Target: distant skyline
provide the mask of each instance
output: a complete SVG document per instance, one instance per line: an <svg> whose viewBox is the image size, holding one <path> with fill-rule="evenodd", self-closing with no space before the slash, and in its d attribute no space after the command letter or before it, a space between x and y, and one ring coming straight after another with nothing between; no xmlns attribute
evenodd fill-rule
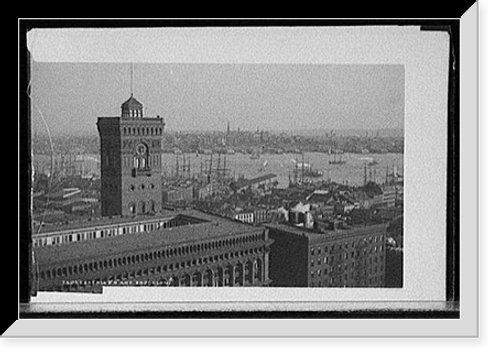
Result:
<svg viewBox="0 0 500 359"><path fill-rule="evenodd" d="M167 131L225 131L229 121L233 130L265 130L274 132L311 129L338 130L351 130L404 129L405 73L403 65L275 64L162 64L134 63L133 80L131 85L131 63L55 63L33 62L31 70L32 128L39 133L47 133L46 126L54 134L97 134L97 117L120 116L120 105L130 97L131 87L135 98L144 105L144 116L164 116Z"/></svg>

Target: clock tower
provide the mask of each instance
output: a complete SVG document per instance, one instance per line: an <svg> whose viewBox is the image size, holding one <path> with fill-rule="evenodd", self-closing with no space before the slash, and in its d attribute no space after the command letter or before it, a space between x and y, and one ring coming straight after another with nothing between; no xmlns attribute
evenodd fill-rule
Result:
<svg viewBox="0 0 500 359"><path fill-rule="evenodd" d="M161 210L162 196L161 166L162 140L164 125L163 117L143 117L143 105L131 94L130 98L121 105L121 117L99 117L97 123L100 139L101 169L101 208L102 216L133 216L143 214L155 214Z"/></svg>

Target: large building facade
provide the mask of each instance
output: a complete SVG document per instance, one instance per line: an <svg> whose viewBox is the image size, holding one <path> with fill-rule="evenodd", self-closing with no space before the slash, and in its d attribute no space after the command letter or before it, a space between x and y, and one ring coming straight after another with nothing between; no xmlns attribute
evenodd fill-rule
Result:
<svg viewBox="0 0 500 359"><path fill-rule="evenodd" d="M162 193L161 168L162 139L164 128L164 122L162 117L143 117L143 105L132 96L121 106L121 117L99 117L97 124L100 137L101 171L101 211L103 216L119 215L124 216L134 216L138 214L157 213L161 210Z"/></svg>
<svg viewBox="0 0 500 359"><path fill-rule="evenodd" d="M375 225L343 230L320 232L305 228L284 224L268 224L269 236L273 241L271 250L269 275L273 286L282 287L385 287L386 258L386 224Z"/></svg>
<svg viewBox="0 0 500 359"><path fill-rule="evenodd" d="M36 271L35 280L37 291L101 291L104 286L173 286L177 287L204 286L238 287L243 286L269 286L269 254L272 241L268 237L268 230L197 211L182 211L173 216L165 226L151 231L125 233L118 235L63 245L41 246L35 247L34 254Z"/></svg>

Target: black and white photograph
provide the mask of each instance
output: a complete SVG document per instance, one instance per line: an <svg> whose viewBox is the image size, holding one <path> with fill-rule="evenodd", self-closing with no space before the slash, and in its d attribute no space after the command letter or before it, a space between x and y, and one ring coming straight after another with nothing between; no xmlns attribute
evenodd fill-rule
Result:
<svg viewBox="0 0 500 359"><path fill-rule="evenodd" d="M28 166L29 170L27 241L22 247L29 300L19 308L24 318L208 318L396 318L402 314L409 318L459 318L458 272L458 241L453 232L455 221L450 203L454 203L457 97L455 24L365 24L352 23L259 25L248 22L235 26L190 22L188 26L128 21L107 26L93 26L80 19L81 26L35 26L26 33ZM353 322L330 328L328 335L367 335L376 333L371 325L361 328ZM225 327L210 332L205 323L193 329L184 324L163 333L231 335ZM277 322L265 327L240 326L240 335L271 335ZM281 332L284 336L308 330L290 326ZM140 330L136 329L114 328L118 336ZM440 329L438 324L425 333L436 336ZM319 326L307 334L321 335ZM391 328L387 333L397 335L399 329ZM93 334L105 332L106 323ZM151 326L140 335L154 333Z"/></svg>
<svg viewBox="0 0 500 359"><path fill-rule="evenodd" d="M93 64L39 63L32 67L33 125L33 243L35 292L102 292L104 286L243 287L402 287L404 172L404 66L398 65L174 64Z"/></svg>

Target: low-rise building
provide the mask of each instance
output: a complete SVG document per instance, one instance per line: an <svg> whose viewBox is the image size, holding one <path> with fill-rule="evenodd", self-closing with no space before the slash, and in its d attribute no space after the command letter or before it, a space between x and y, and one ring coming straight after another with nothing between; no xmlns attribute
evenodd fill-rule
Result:
<svg viewBox="0 0 500 359"><path fill-rule="evenodd" d="M315 204L321 207L327 205L332 202L333 202L333 194L328 190L315 190L314 192L307 197L307 202Z"/></svg>
<svg viewBox="0 0 500 359"><path fill-rule="evenodd" d="M254 212L251 210L245 210L241 209L241 210L232 211L230 217L235 220L245 223L255 223L255 219Z"/></svg>
<svg viewBox="0 0 500 359"><path fill-rule="evenodd" d="M332 205L335 210L335 212L339 213L348 213L355 209L355 204L351 202L345 201L347 202L336 202L332 203Z"/></svg>
<svg viewBox="0 0 500 359"><path fill-rule="evenodd" d="M374 182L367 182L364 186L360 187L353 193L355 200L358 204L358 208L367 209L371 208L373 206L380 206L383 202L383 193L382 189L379 185Z"/></svg>
<svg viewBox="0 0 500 359"><path fill-rule="evenodd" d="M271 212L266 208L255 207L251 209L253 209L254 217L254 223L258 224L261 223L265 223L269 221L271 217Z"/></svg>
<svg viewBox="0 0 500 359"><path fill-rule="evenodd" d="M32 239L34 247L70 245L81 241L96 240L133 233L149 232L170 227L176 223L172 221L175 212L166 212L154 216L150 215L138 215L135 217L117 216L101 217L96 218L90 217L77 220L60 223L40 223L33 225L33 232Z"/></svg>
<svg viewBox="0 0 500 359"><path fill-rule="evenodd" d="M213 187L213 183L205 183L207 184L202 184L195 186L194 191L194 196L196 200L200 200L201 201L205 200L209 198L213 195L214 191Z"/></svg>
<svg viewBox="0 0 500 359"><path fill-rule="evenodd" d="M394 185L385 185L381 187L382 189L382 202L383 206L388 207L395 207L396 203L396 193L397 195L396 186Z"/></svg>
<svg viewBox="0 0 500 359"><path fill-rule="evenodd" d="M188 203L192 202L194 198L193 193L193 185L183 187L179 186L174 186L164 189L162 193L163 197L162 196L163 203L177 203L181 202L184 203Z"/></svg>
<svg viewBox="0 0 500 359"><path fill-rule="evenodd" d="M251 179L241 178L234 182L231 187L237 193L241 193L248 190L253 190L255 191L260 190L264 192L268 191L272 186L274 182L272 180L276 178L276 174L271 173Z"/></svg>

